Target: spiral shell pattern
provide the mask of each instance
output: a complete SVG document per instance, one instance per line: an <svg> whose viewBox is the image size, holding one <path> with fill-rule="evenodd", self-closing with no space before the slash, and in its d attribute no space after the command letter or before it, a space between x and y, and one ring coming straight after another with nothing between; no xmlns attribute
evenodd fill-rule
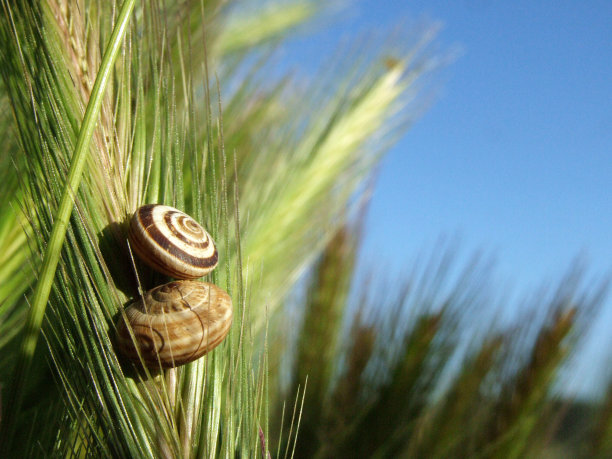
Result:
<svg viewBox="0 0 612 459"><path fill-rule="evenodd" d="M145 293L142 299L128 307L117 323L117 343L121 353L134 362L140 363L137 347L146 367L153 368L170 368L191 362L206 354L221 343L229 331L233 316L231 299L227 293L213 284L189 280L179 280L157 287ZM133 341L129 330L130 326L134 337Z"/></svg>
<svg viewBox="0 0 612 459"><path fill-rule="evenodd" d="M206 275L216 267L218 260L218 253L214 242L210 234L191 217L175 208L163 205L146 205L138 208L131 220L128 236L132 248L138 257L154 269L169 276L179 279L194 279Z"/></svg>

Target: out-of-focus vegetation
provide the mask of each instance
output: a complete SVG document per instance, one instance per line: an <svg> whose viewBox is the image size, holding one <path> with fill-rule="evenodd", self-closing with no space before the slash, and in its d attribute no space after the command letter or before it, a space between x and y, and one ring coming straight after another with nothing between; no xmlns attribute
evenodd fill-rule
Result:
<svg viewBox="0 0 612 459"><path fill-rule="evenodd" d="M352 285L345 280L351 278L358 246L353 227L347 226L336 234L310 273L306 293L290 307L303 310L297 339L289 336L280 342L291 370L276 392L295 398L306 381L308 386L303 401L296 457L385 457L609 457L609 401L575 400L558 383L560 370L568 363L596 316L605 293L605 284L586 285L577 274L568 275L554 292L539 295L514 323L502 325L490 309L517 305L493 304L492 287L486 273L490 266L480 260L461 267L446 248L435 249L429 261L412 269L404 281L379 283L355 278ZM361 294L349 300L349 289L354 288Z"/></svg>
<svg viewBox="0 0 612 459"><path fill-rule="evenodd" d="M539 312L511 326L496 324L487 309L481 263L460 267L444 249L397 281L363 280L354 274L360 238L355 219L367 200L364 185L385 151L423 109L428 78L444 59L434 47L436 26L421 25L395 39L349 48L324 58L330 64L311 82L277 71L275 49L300 25L301 34L327 2L292 0L265 3L244 1L121 2L47 0L43 2L1 0L0 71L2 77L0 123L0 373L0 450L4 457L58 456L73 457L524 457L611 456L612 398L584 405L566 399L554 382L596 313L604 288L567 278L558 291L533 306ZM143 373L116 356L113 325L125 304L164 279L132 261L127 247L125 222L138 205L154 202L177 206L202 221L218 243L222 263L208 278L231 293L236 319L226 342L206 358L176 370ZM75 198L56 269L41 266L54 250L48 242L57 227L61 196ZM83 144L86 108L97 98L102 100L93 136ZM111 46L121 46L104 89L94 84ZM86 155L85 171L67 180L76 156ZM112 34L124 12L130 23L125 34ZM48 302L33 294L48 282L52 286Z"/></svg>

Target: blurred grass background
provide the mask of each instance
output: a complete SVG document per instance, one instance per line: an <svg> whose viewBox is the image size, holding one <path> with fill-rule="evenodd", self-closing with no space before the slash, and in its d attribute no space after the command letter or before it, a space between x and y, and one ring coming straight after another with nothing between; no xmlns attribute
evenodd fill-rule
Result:
<svg viewBox="0 0 612 459"><path fill-rule="evenodd" d="M402 35L338 49L314 80L279 70L277 51L293 32L305 33L326 7L326 2L289 0L269 2L159 1L137 4L103 99L80 188L67 191L66 179L98 69L123 2L49 0L43 3L2 1L2 89L0 180L0 363L2 446L7 457L259 457L609 457L612 453L612 388L603 399L571 400L559 384L558 373L568 366L599 309L607 286L570 269L557 288L536 294L518 323L500 323L493 312L506 305L487 275L491 265L479 256L462 265L454 247L441 244L405 270L399 279L384 271L385 260L373 259L371 277L355 274L364 217L376 167L388 147L405 132L431 99L426 85L447 57L436 48L436 24L421 24ZM130 260L124 223L138 205L152 202L175 205L202 221L218 243L222 261L210 278L232 294L236 319L226 343L208 357L175 371L139 373L115 355L113 339L117 313L137 295L138 287L150 288L164 280ZM24 329L62 194L74 191L75 202L43 322L35 330ZM25 334L41 334L35 354L24 354L19 346ZM12 387L15 371L24 359L32 363L24 384ZM18 411L6 401L24 399Z"/></svg>

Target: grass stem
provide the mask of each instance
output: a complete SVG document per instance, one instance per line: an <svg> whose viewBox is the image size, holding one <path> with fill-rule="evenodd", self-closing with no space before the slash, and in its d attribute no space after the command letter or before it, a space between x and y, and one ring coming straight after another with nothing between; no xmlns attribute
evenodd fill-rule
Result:
<svg viewBox="0 0 612 459"><path fill-rule="evenodd" d="M67 180L56 216L50 238L44 256L41 270L28 313L23 333L18 362L12 384L6 413L8 418L12 418L12 414L18 412L22 402L24 382L27 380L43 320L65 236L89 150L92 137L99 115L104 93L108 84L113 66L117 58L136 0L126 0L121 7L118 18L105 51L85 113L72 159Z"/></svg>

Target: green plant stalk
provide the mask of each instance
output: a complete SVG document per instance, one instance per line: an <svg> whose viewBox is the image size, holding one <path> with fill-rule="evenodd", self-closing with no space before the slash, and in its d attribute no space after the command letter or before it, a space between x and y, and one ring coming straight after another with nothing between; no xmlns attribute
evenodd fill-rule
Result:
<svg viewBox="0 0 612 459"><path fill-rule="evenodd" d="M101 63L84 116L71 164L66 185L64 189L48 245L45 252L41 271L27 317L17 366L11 388L7 413L7 419L14 419L14 414L18 413L21 406L23 393L20 389L28 376L50 293L72 210L74 206L76 194L79 187L91 140L99 115L104 93L111 75L111 71L118 55L136 0L126 0L122 6Z"/></svg>

